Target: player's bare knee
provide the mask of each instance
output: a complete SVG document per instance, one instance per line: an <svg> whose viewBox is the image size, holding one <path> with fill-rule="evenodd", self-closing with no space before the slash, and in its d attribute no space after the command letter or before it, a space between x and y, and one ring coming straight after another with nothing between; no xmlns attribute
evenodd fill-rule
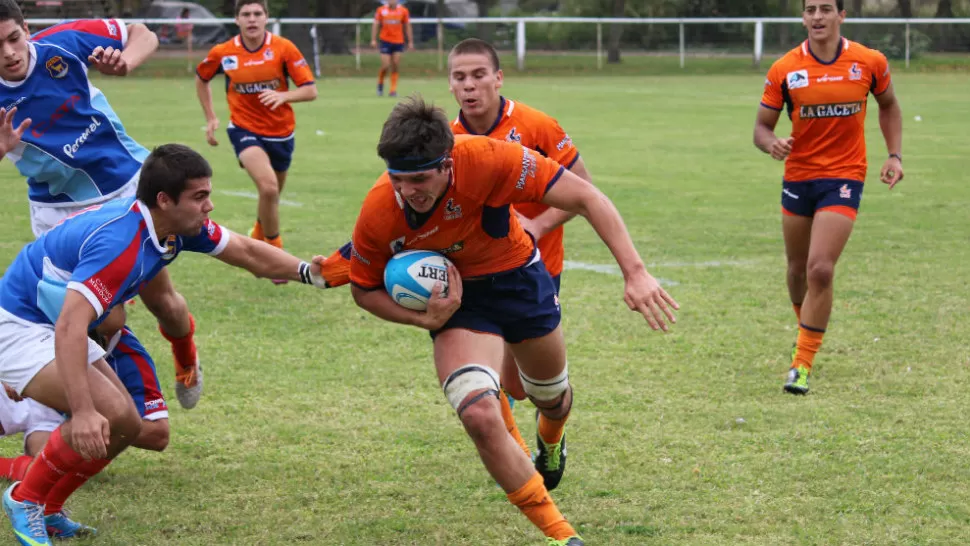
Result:
<svg viewBox="0 0 970 546"><path fill-rule="evenodd" d="M799 279L804 280L807 275L807 266L806 262L802 261L788 261L788 267L787 274L789 278L795 279Z"/></svg>
<svg viewBox="0 0 970 546"><path fill-rule="evenodd" d="M832 262L818 260L820 261L814 261L808 264L807 273L808 284L817 289L825 289L832 285L834 278L834 265Z"/></svg>
<svg viewBox="0 0 970 546"><path fill-rule="evenodd" d="M259 198L261 200L272 202L278 202L280 195L279 184L274 175L272 178L268 177L265 180L261 179L257 181L257 186Z"/></svg>
<svg viewBox="0 0 970 546"><path fill-rule="evenodd" d="M170 429L167 419L155 420L157 421L142 420L141 431L137 441L134 446L142 449L160 452L164 451L168 446L170 439Z"/></svg>
<svg viewBox="0 0 970 546"><path fill-rule="evenodd" d="M487 366L476 364L467 364L453 371L444 382L443 387L446 396L458 415L469 434L474 439L482 435L486 435L496 426L505 431L496 403L500 388L498 374Z"/></svg>
<svg viewBox="0 0 970 546"><path fill-rule="evenodd" d="M520 371L519 375L524 391L533 403L544 414L552 418L556 418L567 414L571 406L572 400L572 391L568 378L568 364L560 373L553 377L545 379L539 379L530 377Z"/></svg>

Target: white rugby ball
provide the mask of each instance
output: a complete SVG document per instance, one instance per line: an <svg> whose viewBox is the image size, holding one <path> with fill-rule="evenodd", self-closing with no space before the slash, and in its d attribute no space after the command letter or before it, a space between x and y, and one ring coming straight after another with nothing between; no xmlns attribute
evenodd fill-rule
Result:
<svg viewBox="0 0 970 546"><path fill-rule="evenodd" d="M386 290L395 302L406 308L418 311L424 311L435 284L439 282L443 283L444 293L447 293L448 283L448 267L452 264L445 256L436 252L424 250L412 250L395 254L389 261L385 268L384 275L384 282Z"/></svg>

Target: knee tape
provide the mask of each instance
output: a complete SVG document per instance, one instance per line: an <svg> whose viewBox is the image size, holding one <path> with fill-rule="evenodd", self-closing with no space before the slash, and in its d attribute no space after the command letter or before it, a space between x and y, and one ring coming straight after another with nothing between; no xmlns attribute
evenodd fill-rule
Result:
<svg viewBox="0 0 970 546"><path fill-rule="evenodd" d="M561 373L552 378L540 380L531 378L519 371L519 375L525 392L530 398L540 401L552 401L557 399L563 395L569 387L568 374L568 364Z"/></svg>
<svg viewBox="0 0 970 546"><path fill-rule="evenodd" d="M450 404L460 415L465 408L485 396L492 395L498 396L500 387L498 374L487 366L476 364L466 364L450 374L444 383L443 390ZM461 403L472 393L478 391L484 391L464 405Z"/></svg>

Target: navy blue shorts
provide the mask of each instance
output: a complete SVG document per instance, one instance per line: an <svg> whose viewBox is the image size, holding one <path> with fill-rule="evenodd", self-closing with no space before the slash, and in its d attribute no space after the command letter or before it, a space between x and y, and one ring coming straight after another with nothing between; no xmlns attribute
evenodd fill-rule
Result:
<svg viewBox="0 0 970 546"><path fill-rule="evenodd" d="M235 126L231 126L226 129L237 157L248 147L257 146L263 149L269 157L273 170L279 172L286 172L290 166L295 147L295 136L283 137L271 137L263 136Z"/></svg>
<svg viewBox="0 0 970 546"><path fill-rule="evenodd" d="M475 280L463 280L463 294L461 307L440 330L431 333L432 338L444 330L459 328L501 336L507 343L516 343L545 336L556 329L560 322L561 312L558 297L558 284L549 274L541 260L535 263L507 272Z"/></svg>
<svg viewBox="0 0 970 546"><path fill-rule="evenodd" d="M168 408L161 391L154 363L150 355L135 336L131 330L125 327L118 343L112 351L104 357L106 361L116 373L135 403L137 409L142 419L153 420L168 418Z"/></svg>
<svg viewBox="0 0 970 546"><path fill-rule="evenodd" d="M854 220L859 209L863 190L863 183L859 181L843 179L818 179L809 181L797 182L783 181L783 187L781 201L783 213L790 215L813 217L815 213L824 210L842 214Z"/></svg>
<svg viewBox="0 0 970 546"><path fill-rule="evenodd" d="M379 50L381 54L390 55L396 53L403 53L405 50L405 44L400 42L400 44L388 42L381 40L379 43Z"/></svg>

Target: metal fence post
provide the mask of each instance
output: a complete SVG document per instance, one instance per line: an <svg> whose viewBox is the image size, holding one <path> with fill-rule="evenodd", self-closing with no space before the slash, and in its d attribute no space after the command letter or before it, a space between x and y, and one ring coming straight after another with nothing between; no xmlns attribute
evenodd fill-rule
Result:
<svg viewBox="0 0 970 546"><path fill-rule="evenodd" d="M759 68L762 60L763 51L764 22L759 20L755 24L754 49L754 65Z"/></svg>
<svg viewBox="0 0 970 546"><path fill-rule="evenodd" d="M685 67L685 26L683 22L679 22L679 43L680 63L680 67L683 68Z"/></svg>
<svg viewBox="0 0 970 546"><path fill-rule="evenodd" d="M359 22L355 26L355 58L356 70L359 71L361 70L361 26Z"/></svg>
<svg viewBox="0 0 970 546"><path fill-rule="evenodd" d="M910 64L911 52L911 26L908 21L905 26L905 67L909 68Z"/></svg>
<svg viewBox="0 0 970 546"><path fill-rule="evenodd" d="M522 71L525 67L526 39L525 24L525 20L519 19L516 24L516 43L517 65L518 70Z"/></svg>
<svg viewBox="0 0 970 546"><path fill-rule="evenodd" d="M597 21L596 44L597 68L602 70L603 62L602 35L602 23Z"/></svg>
<svg viewBox="0 0 970 546"><path fill-rule="evenodd" d="M438 61L438 71L441 72L444 67L444 27L439 15L439 19L436 26L437 43Z"/></svg>

